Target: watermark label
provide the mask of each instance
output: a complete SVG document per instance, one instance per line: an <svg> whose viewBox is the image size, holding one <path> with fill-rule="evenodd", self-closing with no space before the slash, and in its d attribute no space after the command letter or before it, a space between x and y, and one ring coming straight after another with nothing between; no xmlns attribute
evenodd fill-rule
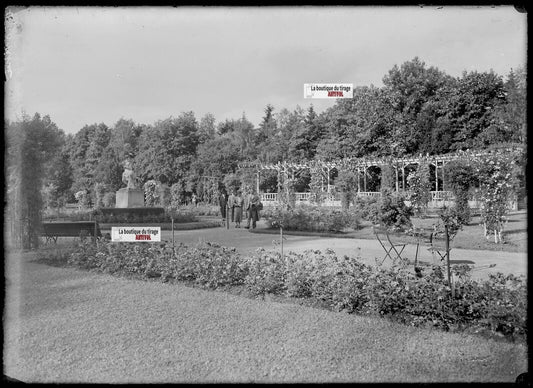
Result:
<svg viewBox="0 0 533 388"><path fill-rule="evenodd" d="M112 227L111 234L111 241L116 242L161 242L161 227L141 226L143 227L126 226L128 227Z"/></svg>
<svg viewBox="0 0 533 388"><path fill-rule="evenodd" d="M311 83L309 84L304 84L304 98L320 98L324 99L333 98L353 98L353 84L317 84Z"/></svg>

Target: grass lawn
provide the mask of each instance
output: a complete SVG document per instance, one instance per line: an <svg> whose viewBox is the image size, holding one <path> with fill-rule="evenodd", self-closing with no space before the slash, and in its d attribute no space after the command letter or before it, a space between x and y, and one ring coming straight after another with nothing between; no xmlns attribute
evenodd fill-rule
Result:
<svg viewBox="0 0 533 388"><path fill-rule="evenodd" d="M28 382L143 383L164 382L422 382L513 382L517 375L527 370L527 346L465 333L453 333L406 326L378 318L337 313L273 299L267 296L264 300L244 298L229 292L212 292L176 284L125 279L68 268L56 268L36 263L38 253L30 256L9 255L6 264L6 281L7 291L5 324L4 371L8 376Z"/></svg>
<svg viewBox="0 0 533 388"><path fill-rule="evenodd" d="M217 291L204 291L180 282L163 284L158 280L145 281L101 275L69 268L53 268L37 262L39 251L22 257L10 257L6 278L8 309L6 328L5 364L11 378L39 382L411 382L512 382L518 374L527 371L527 345L521 342L513 343L497 337L488 338L467 332L445 332L423 327L417 328L391 322L386 319L327 311L319 303L309 300L267 295L262 299L252 298L240 287ZM460 248L525 252L527 240L527 212L512 213L506 228L506 244L498 245L485 239L477 217L459 233L451 246ZM238 246L238 235L252 245L258 243L245 231L217 227L204 232L230 236ZM348 233L349 237L375 240L371 227L367 223L362 229ZM437 221L436 217L412 218L416 227L426 227ZM75 241L69 240L58 246L45 246L41 252L65 248ZM13 276L13 261L20 264L18 275Z"/></svg>
<svg viewBox="0 0 533 388"><path fill-rule="evenodd" d="M505 225L503 234L504 244L496 244L493 239L487 240L484 236L483 228L480 217L476 216L472 218L471 222L458 232L452 243L452 247L468 249L493 250L497 250L515 252L525 252L527 249L527 242L528 238L527 231L527 211L517 211L509 214L508 221ZM418 227L429 227L439 219L435 217L422 219L420 218L413 218L413 224Z"/></svg>
<svg viewBox="0 0 533 388"><path fill-rule="evenodd" d="M527 226L527 211L517 211L511 213L508 217L509 219L504 228L504 244L498 244L494 243L493 239L487 240L484 236L483 228L479 216L473 217L470 223L458 232L451 244L451 248L457 248L483 250L514 252L527 252L527 246L528 237ZM363 221L361 229L355 230L349 230L343 235L339 235L339 237L347 237L359 239L375 239L372 229L372 223L368 221ZM429 214L426 218L416 217L412 217L413 225L418 228L430 228L441 220L434 214ZM402 241L409 242L416 245L416 239L406 236L402 236ZM299 234L299 232L288 232L286 233ZM330 235L334 237L335 233Z"/></svg>

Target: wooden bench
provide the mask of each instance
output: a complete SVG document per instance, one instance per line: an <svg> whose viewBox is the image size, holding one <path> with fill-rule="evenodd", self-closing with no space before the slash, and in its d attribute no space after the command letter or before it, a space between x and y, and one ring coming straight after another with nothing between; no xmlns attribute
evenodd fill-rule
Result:
<svg viewBox="0 0 533 388"><path fill-rule="evenodd" d="M46 243L53 241L57 243L58 237L78 237L82 240L89 236L93 238L93 240L102 236L99 225L97 221L73 221L69 222L42 222L43 235L46 239Z"/></svg>

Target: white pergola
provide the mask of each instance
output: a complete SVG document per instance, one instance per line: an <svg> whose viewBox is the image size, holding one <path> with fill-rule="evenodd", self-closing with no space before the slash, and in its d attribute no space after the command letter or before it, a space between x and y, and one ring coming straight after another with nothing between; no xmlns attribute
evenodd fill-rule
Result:
<svg viewBox="0 0 533 388"><path fill-rule="evenodd" d="M327 177L327 191L330 192L330 172L332 169L343 170L348 170L357 172L359 177L363 176L363 182L358 178L358 192L367 192L367 179L368 169L372 167L377 167L390 166L394 168L396 177L395 184L396 191L400 191L400 181L402 191L406 188L406 176L405 171L408 166L415 165L419 166L422 163L427 163L434 166L435 186L435 191L438 191L439 176L441 178L444 188L444 171L445 165L451 161L461 159L471 159L497 152L510 152L518 150L523 151L523 147L517 146L500 149L477 151L466 150L448 154L440 155L423 155L403 157L374 157L348 158L329 161L316 160L301 162L290 162L286 161L274 163L252 162L241 163L237 166L242 169L251 169L255 170L257 180L256 185L259 193L259 183L261 171L268 170L276 170L278 173L278 194L280 190L282 179L292 178L300 172L306 169L313 171L321 170L323 176ZM401 171L401 181L399 176Z"/></svg>

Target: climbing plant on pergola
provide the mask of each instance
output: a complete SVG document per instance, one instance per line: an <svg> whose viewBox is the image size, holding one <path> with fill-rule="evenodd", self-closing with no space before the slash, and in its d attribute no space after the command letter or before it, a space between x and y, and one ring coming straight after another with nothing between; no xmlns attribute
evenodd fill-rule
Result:
<svg viewBox="0 0 533 388"><path fill-rule="evenodd" d="M331 183L329 179L330 173L333 169L351 171L357 174L357 191L367 191L367 180L369 168L377 167L390 166L394 171L395 180L394 184L396 191L406 190L406 171L409 167L426 163L434 167L434 190L439 192L439 178L441 179L443 188L445 177L444 171L447 163L453 160L462 159L484 161L488 155L505 154L514 160L521 153L525 151L523 146L514 145L505 148L486 150L458 151L454 153L439 155L424 155L401 157L373 157L347 158L330 161L313 160L302 162L280 162L274 163L248 162L239 164L239 169L250 169L255 172L257 180L257 190L259 186L260 172L266 170L276 170L278 174L278 188L281 189L284 180L293 178L304 169L310 170L312 176L317 175L325 178L324 186L329 188Z"/></svg>

